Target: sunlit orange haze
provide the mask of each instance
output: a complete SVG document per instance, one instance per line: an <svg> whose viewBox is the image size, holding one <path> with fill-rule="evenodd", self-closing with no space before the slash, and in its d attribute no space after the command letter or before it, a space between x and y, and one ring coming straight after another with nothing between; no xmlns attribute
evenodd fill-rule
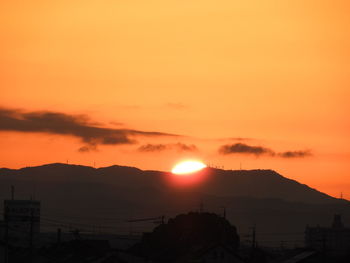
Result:
<svg viewBox="0 0 350 263"><path fill-rule="evenodd" d="M85 115L84 120L92 126L182 135L178 136L153 136L136 134L126 143L82 137L75 134L41 130L24 130L1 121L0 154L0 167L16 168L54 162L66 162L87 165L105 166L115 164L135 166L144 169L170 170L177 161L188 158L198 158L210 165L233 169L273 169L287 177L294 179L337 197L342 191L346 198L350 198L350 102L350 5L349 1L320 0L296 1L169 0L93 1L32 1L0 1L0 66L1 108L21 114L46 111L74 115ZM24 116L16 116L21 124ZM253 147L264 147L261 152Z"/></svg>
<svg viewBox="0 0 350 263"><path fill-rule="evenodd" d="M194 160L184 160L186 161L182 161L175 165L172 170L172 173L178 175L183 175L185 176L190 174L201 170L206 167L206 165L200 161Z"/></svg>

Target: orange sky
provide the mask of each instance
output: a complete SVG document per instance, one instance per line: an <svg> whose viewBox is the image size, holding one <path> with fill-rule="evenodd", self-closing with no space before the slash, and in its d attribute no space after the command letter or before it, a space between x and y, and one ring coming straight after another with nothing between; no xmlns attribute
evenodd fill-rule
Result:
<svg viewBox="0 0 350 263"><path fill-rule="evenodd" d="M228 169L238 169L241 162L244 169L269 168L335 196L343 192L345 197L350 198L350 117L350 78L350 5L348 1L281 1L183 0L54 1L0 1L0 84L1 90L0 107L18 112L58 112L73 116L84 114L90 118L89 125L114 129L131 129L139 131L152 131L183 135L179 137L136 135L133 139L138 142L127 144L109 144L97 143L92 150L82 153L77 150L87 144L80 137L55 133L22 132L0 123L0 166L14 168L51 162L66 162L102 166L114 164L131 165L146 169L170 170L175 161L188 157L199 158L208 163L223 166ZM258 157L253 154L221 154L217 151L221 146L236 143L272 149L275 153L310 150L313 155L302 158L286 158L264 154ZM168 145L160 151L143 152L137 149L144 144ZM196 146L197 150L187 151L181 150L177 143ZM250 138L239 141L227 138Z"/></svg>

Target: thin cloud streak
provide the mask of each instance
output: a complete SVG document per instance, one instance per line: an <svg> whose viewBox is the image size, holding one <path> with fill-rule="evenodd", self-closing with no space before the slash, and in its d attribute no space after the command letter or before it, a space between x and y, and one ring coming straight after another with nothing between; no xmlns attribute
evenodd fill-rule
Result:
<svg viewBox="0 0 350 263"><path fill-rule="evenodd" d="M143 152L159 152L167 150L176 150L182 152L193 152L198 151L198 147L193 144L188 145L186 144L180 143L176 143L174 144L149 144L141 145L138 149L138 151Z"/></svg>
<svg viewBox="0 0 350 263"><path fill-rule="evenodd" d="M280 153L278 153L279 156L283 158L300 158L312 156L312 154L310 150L306 150L302 151L288 151Z"/></svg>
<svg viewBox="0 0 350 263"><path fill-rule="evenodd" d="M132 144L136 143L135 136L157 137L166 136L177 137L180 135L151 131L153 132L129 129L118 129L99 127L100 123L92 122L87 115L73 115L59 112L47 111L43 111L25 112L20 110L0 108L0 131L11 131L27 133L45 133L78 137L87 147L83 147L78 150L81 152L87 152L88 150L95 149L97 145L109 145Z"/></svg>
<svg viewBox="0 0 350 263"><path fill-rule="evenodd" d="M240 143L235 143L237 144L228 145L224 145L220 147L219 151L220 153L225 155L229 154L238 153L249 154L253 154L257 156L264 155L274 155L274 153L271 149L260 146L251 146L246 144Z"/></svg>
<svg viewBox="0 0 350 263"><path fill-rule="evenodd" d="M273 150L269 148L261 146L254 146L242 143L235 143L237 144L232 144L222 145L219 149L219 153L224 155L235 154L250 154L254 155L258 157L264 155L273 157L290 158L302 158L312 156L311 150L286 151L284 152L276 152Z"/></svg>

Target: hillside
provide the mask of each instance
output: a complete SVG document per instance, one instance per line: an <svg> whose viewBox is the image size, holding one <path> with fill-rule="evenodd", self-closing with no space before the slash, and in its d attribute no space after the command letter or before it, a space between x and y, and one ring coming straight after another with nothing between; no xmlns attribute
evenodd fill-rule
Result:
<svg viewBox="0 0 350 263"><path fill-rule="evenodd" d="M121 232L126 232L130 231L130 224L126 221L131 218L140 218L164 215L168 217L197 210L201 201L206 211L221 213L225 206L228 219L235 225L241 233L247 233L252 225L256 224L260 231L266 233L292 233L299 235L296 240L301 241L306 224L314 225L318 224L326 226L330 225L334 213L342 213L346 225L350 225L350 202L333 198L307 186L286 178L271 170L230 171L207 168L193 175L203 179L196 183L180 185L175 185L170 173L155 171L143 171L134 167L114 166L96 169L92 167L62 164L50 164L36 167L29 167L16 170L0 168L0 199L9 199L11 184L16 187L15 198L20 199L26 199L33 198L41 200L42 212L42 229L49 229L52 220L77 225L96 225L108 226L108 231ZM152 225L142 224L133 226L134 231L150 230ZM260 238L268 243L271 239L261 236ZM283 239L291 238L287 236Z"/></svg>
<svg viewBox="0 0 350 263"><path fill-rule="evenodd" d="M157 171L143 171L137 168L121 166L116 165L97 169L88 166L72 165L57 163L34 167L28 167L16 170L4 168L0 169L1 190L5 192L10 183L17 184L26 184L26 191L33 192L40 185L49 183L62 184L65 186L77 184L81 186L91 184L103 185L105 187L111 186L126 189L145 189L154 188L160 191L166 190L163 188L169 188L170 191L174 190L166 180L173 175L169 173ZM320 204L327 203L343 203L347 201L337 199L309 187L294 180L286 178L272 170L223 170L210 168L206 168L201 172L206 174L205 180L190 186L190 190L212 195L224 197L233 196L242 196L260 198L270 198L281 199L286 201L310 203ZM40 191L38 188L34 194L40 196ZM29 184L32 187L30 191Z"/></svg>

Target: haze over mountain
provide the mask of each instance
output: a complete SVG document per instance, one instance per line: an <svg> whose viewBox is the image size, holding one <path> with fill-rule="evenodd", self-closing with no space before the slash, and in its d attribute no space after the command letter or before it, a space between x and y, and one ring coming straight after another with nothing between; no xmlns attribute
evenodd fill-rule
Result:
<svg viewBox="0 0 350 263"><path fill-rule="evenodd" d="M307 224L316 225L330 225L334 213L342 213L346 225L349 225L350 207L350 201L334 198L293 180L286 178L272 170L246 170L232 171L208 168L187 177L176 176L168 172L154 171L144 171L133 167L115 166L96 168L85 166L55 163L36 167L28 167L16 170L4 168L0 169L0 191L2 199L8 199L10 195L10 186L14 185L16 189L15 197L19 199L33 198L41 200L43 228L52 219L80 224L92 224L107 225L114 228L114 232L128 231L126 220L132 218L139 218L162 215L173 216L179 213L197 210L202 201L205 210L221 213L225 206L228 219L242 232L247 232L252 225L256 224L259 230L266 233L291 232L298 234L297 240L300 241L302 232ZM192 177L199 180L185 182Z"/></svg>

